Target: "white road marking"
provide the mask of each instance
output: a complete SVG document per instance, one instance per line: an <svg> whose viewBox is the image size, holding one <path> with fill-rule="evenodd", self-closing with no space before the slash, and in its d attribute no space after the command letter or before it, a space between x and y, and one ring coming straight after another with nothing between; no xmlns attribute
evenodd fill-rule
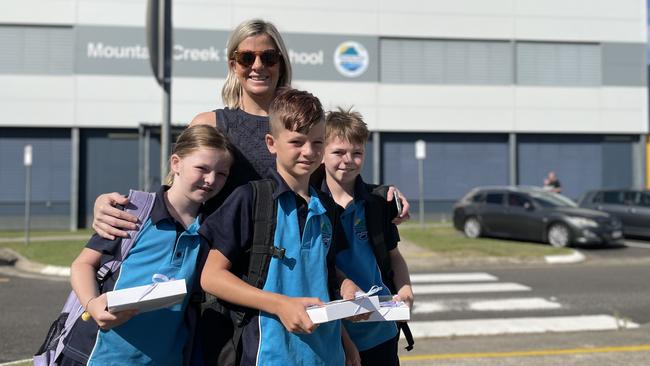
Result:
<svg viewBox="0 0 650 366"><path fill-rule="evenodd" d="M44 275L66 276L69 277L70 275L70 268L68 267L64 267L47 265L42 269L41 269L40 273Z"/></svg>
<svg viewBox="0 0 650 366"><path fill-rule="evenodd" d="M413 292L415 295L438 294L467 293L482 292L499 292L522 291L530 291L532 288L516 283L489 283L485 284L455 284L433 285L413 285Z"/></svg>
<svg viewBox="0 0 650 366"><path fill-rule="evenodd" d="M463 336L476 336L508 334L585 331L627 329L636 328L640 326L633 322L615 318L608 315L585 315L579 316L539 317L515 318L458 320L442 321L416 321L408 322L414 338L440 337Z"/></svg>
<svg viewBox="0 0 650 366"><path fill-rule="evenodd" d="M637 248L650 249L650 243L643 242L637 241L632 241L626 240L624 243L625 246Z"/></svg>
<svg viewBox="0 0 650 366"><path fill-rule="evenodd" d="M490 274L477 272L478 273L435 273L415 274L411 274L410 277L412 283L430 283L453 282L471 282L492 281L496 281L498 278Z"/></svg>
<svg viewBox="0 0 650 366"><path fill-rule="evenodd" d="M455 299L436 301L427 301L417 300L414 305L413 313L418 314L437 313L455 311L514 311L547 310L558 309L563 306L559 303L542 298L510 298L506 299L491 300L479 299Z"/></svg>

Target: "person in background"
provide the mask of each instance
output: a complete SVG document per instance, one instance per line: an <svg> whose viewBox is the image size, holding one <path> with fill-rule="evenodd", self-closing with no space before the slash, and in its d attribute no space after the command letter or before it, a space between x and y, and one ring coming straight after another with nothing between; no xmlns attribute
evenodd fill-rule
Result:
<svg viewBox="0 0 650 366"><path fill-rule="evenodd" d="M554 171L549 171L546 178L544 180L544 184L543 188L550 191L557 193L561 193L562 189L561 184Z"/></svg>

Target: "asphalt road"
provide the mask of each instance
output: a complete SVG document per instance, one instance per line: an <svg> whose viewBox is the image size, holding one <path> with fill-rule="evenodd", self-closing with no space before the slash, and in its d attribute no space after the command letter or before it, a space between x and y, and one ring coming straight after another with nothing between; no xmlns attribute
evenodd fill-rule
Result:
<svg viewBox="0 0 650 366"><path fill-rule="evenodd" d="M58 314L70 290L68 279L48 280L33 275L28 278L18 277L12 267L0 267L0 362L5 362L30 358L39 347L46 335L50 324Z"/></svg>
<svg viewBox="0 0 650 366"><path fill-rule="evenodd" d="M468 311L462 308L428 314L414 314L413 321L449 321L482 318L537 317L606 314L637 323L641 328L613 331L554 333L522 335L472 336L418 339L415 352L401 352L404 365L519 365L523 366L542 365L608 365L619 364L647 366L650 359L650 280L650 261L640 259L650 259L650 242L634 241L634 247L596 249L592 248L580 249L590 260L584 264L564 265L515 266L501 267L495 266L441 270L432 267L430 272L453 274L459 272L482 272L495 277L499 283L516 283L530 288L524 296L544 299L561 304L560 308L551 310L505 311ZM0 363L31 357L42 341L51 322L57 314L70 289L67 279L49 280L33 276L18 275L11 267L0 267ZM464 293L439 294L428 296L437 300L456 302L469 301L476 297L503 300L513 295L504 292L488 294ZM416 301L426 301L427 297L416 293ZM574 350L569 354L558 354L558 350ZM493 353L489 357L483 356L487 351ZM530 350L538 354L526 355Z"/></svg>

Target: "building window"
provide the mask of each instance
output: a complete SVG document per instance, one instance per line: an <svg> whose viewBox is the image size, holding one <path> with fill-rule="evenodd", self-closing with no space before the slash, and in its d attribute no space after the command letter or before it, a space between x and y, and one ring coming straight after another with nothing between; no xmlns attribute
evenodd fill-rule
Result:
<svg viewBox="0 0 650 366"><path fill-rule="evenodd" d="M511 43L506 41L473 41L381 39L380 44L381 53L380 64L380 78L383 83L433 84L502 85L512 84L512 56Z"/></svg>
<svg viewBox="0 0 650 366"><path fill-rule="evenodd" d="M522 85L583 86L596 86L601 85L601 52L599 44L553 43L519 42L516 46L517 60L517 72L516 83Z"/></svg>

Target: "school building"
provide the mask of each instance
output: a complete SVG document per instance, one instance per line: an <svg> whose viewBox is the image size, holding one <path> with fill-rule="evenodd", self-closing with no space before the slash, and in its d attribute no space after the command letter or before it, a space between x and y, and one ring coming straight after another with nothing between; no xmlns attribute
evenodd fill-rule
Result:
<svg viewBox="0 0 650 366"><path fill-rule="evenodd" d="M220 92L226 73L225 46L230 31L243 20L257 16L275 23L286 40L294 70L294 86L311 91L322 99L324 107L353 106L363 114L372 132L364 174L366 180L396 184L413 203L413 214L418 214L418 163L414 155L414 141L426 141L426 158L423 162L425 210L430 213L449 213L451 203L475 186L498 184L540 185L548 170L556 171L566 195L575 199L588 189L603 187L646 187L648 170L647 9L645 0L453 0L267 1L173 0L174 47L173 52L172 122L178 131L197 113L222 107ZM32 226L36 228L72 228L88 226L94 199L100 192L127 192L129 187L153 189L160 183L159 126L162 115L162 92L150 71L145 32L146 0L2 0L0 4L0 227L22 229L26 180L23 153L25 144L34 146L31 173Z"/></svg>

